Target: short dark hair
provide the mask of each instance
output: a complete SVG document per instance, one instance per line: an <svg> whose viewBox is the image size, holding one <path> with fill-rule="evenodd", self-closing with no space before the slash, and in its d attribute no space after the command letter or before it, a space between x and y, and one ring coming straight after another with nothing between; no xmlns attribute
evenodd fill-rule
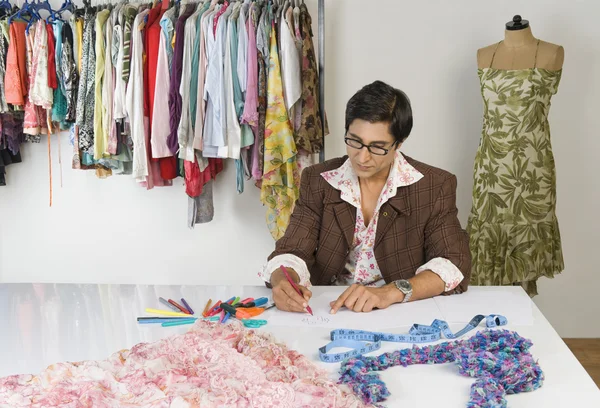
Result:
<svg viewBox="0 0 600 408"><path fill-rule="evenodd" d="M413 123L412 109L409 98L404 92L389 85L381 81L376 81L358 90L347 103L345 117L345 129L347 134L350 125L354 120L359 119L367 121L371 123L384 122L389 123L389 130L397 143L402 143L409 135L412 129Z"/></svg>

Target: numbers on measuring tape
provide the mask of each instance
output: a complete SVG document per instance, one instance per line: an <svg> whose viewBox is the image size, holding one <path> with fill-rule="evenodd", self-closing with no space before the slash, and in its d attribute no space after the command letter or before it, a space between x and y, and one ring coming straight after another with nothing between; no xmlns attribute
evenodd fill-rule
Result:
<svg viewBox="0 0 600 408"><path fill-rule="evenodd" d="M487 328L494 327L503 326L507 324L507 320L504 316L498 315L476 315L464 328L455 333L451 331L447 322L437 319L429 326L426 325L414 324L409 331L409 335L400 335L396 334L372 332L360 330L337 329L330 333L331 342L325 346L319 349L320 359L325 362L339 362L349 358L377 350L381 347L381 341L408 343L425 343L437 341L443 336L449 339L455 339L460 337L474 329L485 319ZM353 349L347 352L341 353L329 354L330 350L337 347L344 347ZM364 343L367 341L372 343Z"/></svg>

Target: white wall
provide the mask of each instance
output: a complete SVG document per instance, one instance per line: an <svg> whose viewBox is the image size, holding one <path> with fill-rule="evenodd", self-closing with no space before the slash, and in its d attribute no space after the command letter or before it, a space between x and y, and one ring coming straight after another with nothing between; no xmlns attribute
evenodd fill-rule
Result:
<svg viewBox="0 0 600 408"><path fill-rule="evenodd" d="M558 175L558 212L567 269L554 280L541 279L535 301L563 337L600 337L598 289L600 278L594 258L600 238L598 165L600 102L600 27L597 23L600 7L594 0L571 2L552 0L485 2L473 0L406 2L401 1L329 0L326 6L326 103L331 133L326 142L327 158L341 155L345 103L358 88L378 78L405 90L412 100L416 126L404 149L411 156L454 172L459 178L458 205L464 226L471 204L472 166L481 131L482 107L475 57L477 48L502 40L505 22L518 12L530 21L535 36L565 46L566 58L560 91L554 98L550 118ZM187 203L181 179L171 188L139 189L127 175L98 180L92 173L71 170L67 135L62 134L63 188L59 187L56 137L53 138L54 206L48 209L47 145L24 145L22 164L8 167L8 186L0 188L0 282L24 281L181 284L256 283L255 273L274 245L265 225L258 192L249 182L243 195L235 193L235 172L231 162L217 181L215 192L215 220L190 231L186 226ZM317 23L316 0L306 0L313 15L315 36Z"/></svg>

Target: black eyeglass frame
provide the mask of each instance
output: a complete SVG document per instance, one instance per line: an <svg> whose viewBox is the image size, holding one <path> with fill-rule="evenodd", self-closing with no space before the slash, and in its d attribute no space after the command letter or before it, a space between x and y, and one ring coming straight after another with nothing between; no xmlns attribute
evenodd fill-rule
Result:
<svg viewBox="0 0 600 408"><path fill-rule="evenodd" d="M352 148L359 150L366 147L369 152L374 155L380 156L384 156L388 154L390 150L392 150L399 142L394 142L389 148L385 148L377 146L366 145L358 140L349 137L345 137L344 140L346 145ZM378 153L373 151L372 149L377 149L382 151L384 153ZM354 143L355 145L350 144Z"/></svg>

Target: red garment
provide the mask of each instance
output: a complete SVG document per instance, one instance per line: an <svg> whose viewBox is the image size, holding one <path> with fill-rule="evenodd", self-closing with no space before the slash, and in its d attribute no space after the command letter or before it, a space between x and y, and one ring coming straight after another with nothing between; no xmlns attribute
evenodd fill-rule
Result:
<svg viewBox="0 0 600 408"><path fill-rule="evenodd" d="M53 89L57 89L58 86L56 73L55 54L55 43L53 30L51 24L46 24L47 35L48 57L48 62L47 66L48 74L48 86Z"/></svg>
<svg viewBox="0 0 600 408"><path fill-rule="evenodd" d="M208 158L208 166L202 173L199 169L197 162L193 163L188 161L184 161L185 176L186 194L191 197L197 197L202 193L204 185L212 179L216 179L216 177L223 169L223 160L218 158Z"/></svg>
<svg viewBox="0 0 600 408"><path fill-rule="evenodd" d="M144 62L144 112L145 116L149 117L151 122L155 87L158 52L161 31L160 23L160 19L164 13L160 3L149 11L147 18L146 27L144 35L144 48L146 55ZM150 127L150 134L152 133Z"/></svg>
<svg viewBox="0 0 600 408"><path fill-rule="evenodd" d="M159 43L150 38L153 31L151 28L160 22L163 13L160 3L149 11L144 32L141 34L144 42L144 64L143 69L144 91L144 123L146 131L146 147L149 166L149 173L152 175L148 177L147 189L150 189L155 186L168 186L172 185L171 180L177 177L175 158L166 158L171 161L175 160L174 171L163 171L162 166L160 162L152 158L151 147L151 141L152 133L151 124L153 101L151 103L151 95L154 95L158 46Z"/></svg>
<svg viewBox="0 0 600 408"><path fill-rule="evenodd" d="M229 1L225 1L223 6L222 7L217 13L214 18L213 23L213 35L216 36L216 31L218 23L218 20L222 14L224 14L227 9L229 5Z"/></svg>
<svg viewBox="0 0 600 408"><path fill-rule="evenodd" d="M145 32L145 44L146 56L144 70L144 111L149 119L149 127L150 141L152 137L152 122L155 94L158 53L162 31L160 21L165 11L159 2L148 14L147 28ZM171 180L177 178L177 160L174 156L157 159L150 158L150 165L154 167L159 171L162 178L166 180ZM150 149L151 152L151 145L149 142Z"/></svg>

